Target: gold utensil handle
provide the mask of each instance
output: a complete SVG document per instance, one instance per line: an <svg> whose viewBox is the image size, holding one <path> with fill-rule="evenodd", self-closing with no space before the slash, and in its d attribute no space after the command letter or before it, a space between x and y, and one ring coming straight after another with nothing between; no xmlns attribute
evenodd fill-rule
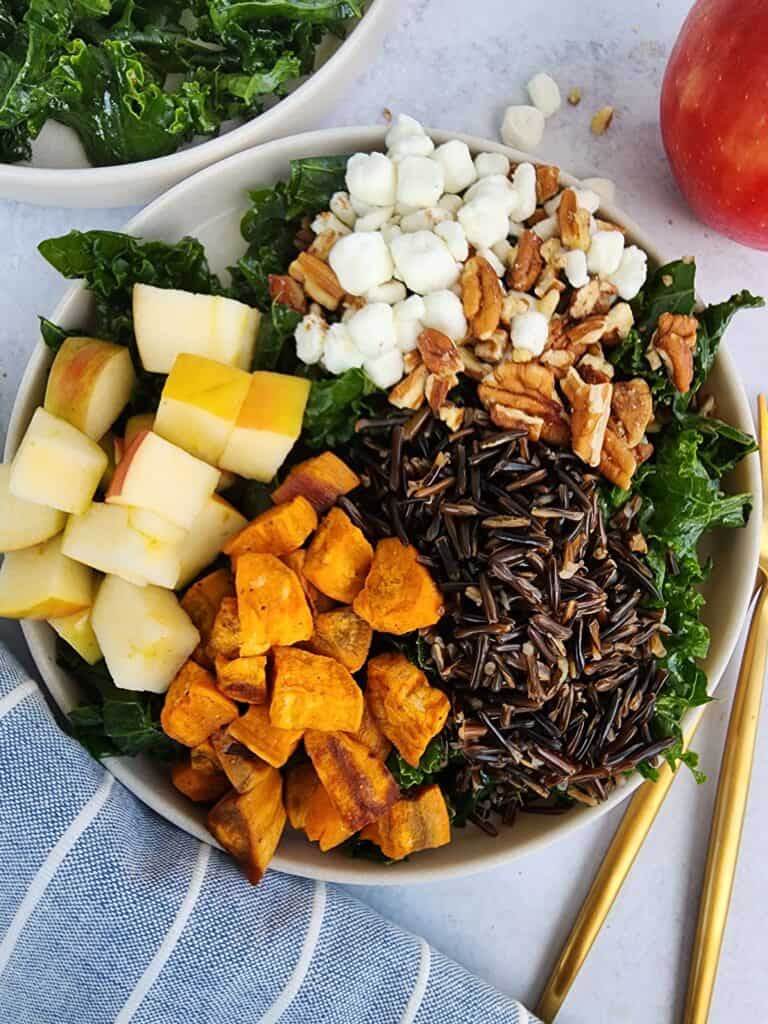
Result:
<svg viewBox="0 0 768 1024"><path fill-rule="evenodd" d="M764 582L758 597L748 635L726 739L709 842L708 855L690 972L683 1024L705 1024L708 1016L735 873L742 828L747 802L768 650L768 587Z"/></svg>
<svg viewBox="0 0 768 1024"><path fill-rule="evenodd" d="M633 798L613 838L556 964L545 986L535 1012L546 1024L553 1021L585 960L623 884L666 796L676 774L665 761L660 768L658 780L644 782ZM701 708L686 731L684 745L688 746L701 717Z"/></svg>

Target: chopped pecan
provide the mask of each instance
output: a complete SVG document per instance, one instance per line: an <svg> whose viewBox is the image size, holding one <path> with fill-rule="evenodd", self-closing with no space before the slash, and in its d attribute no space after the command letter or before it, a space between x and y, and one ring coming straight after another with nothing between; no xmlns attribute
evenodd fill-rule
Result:
<svg viewBox="0 0 768 1024"><path fill-rule="evenodd" d="M648 355L655 353L664 365L676 389L683 394L690 390L694 372L694 353L696 349L698 322L695 317L679 314L665 313L660 314L656 331L652 338Z"/></svg>
<svg viewBox="0 0 768 1024"><path fill-rule="evenodd" d="M539 298L543 297L551 290L564 291L566 286L558 277L558 269L554 266L550 264L545 266L534 288L534 294Z"/></svg>
<svg viewBox="0 0 768 1024"><path fill-rule="evenodd" d="M626 229L615 223L601 218L595 218L595 227L600 230L610 230L617 231L625 235L626 235Z"/></svg>
<svg viewBox="0 0 768 1024"><path fill-rule="evenodd" d="M536 166L536 198L539 205L556 195L559 187L559 179L560 171L558 166L540 164Z"/></svg>
<svg viewBox="0 0 768 1024"><path fill-rule="evenodd" d="M571 188L566 188L563 193L557 212L560 237L564 246L571 249L580 249L586 251L590 245L589 220L590 215L587 210L579 207L575 191Z"/></svg>
<svg viewBox="0 0 768 1024"><path fill-rule="evenodd" d="M556 269L562 269L564 266L566 252L563 248L559 238L554 236L541 244L540 250L541 256L545 264L551 264Z"/></svg>
<svg viewBox="0 0 768 1024"><path fill-rule="evenodd" d="M325 308L332 311L336 309L345 294L332 268L316 256L308 252L303 252L289 265L289 272L290 276L304 285L304 289L309 296Z"/></svg>
<svg viewBox="0 0 768 1024"><path fill-rule="evenodd" d="M633 452L638 466L641 465L649 459L653 453L654 447L649 441L644 441L634 447Z"/></svg>
<svg viewBox="0 0 768 1024"><path fill-rule="evenodd" d="M611 345L627 337L634 322L634 318L630 305L625 302L618 302L609 309L605 316L605 327L602 338L603 343Z"/></svg>
<svg viewBox="0 0 768 1024"><path fill-rule="evenodd" d="M445 402L438 410L438 416L441 421L445 423L451 431L456 431L460 429L463 424L464 416L464 409L449 402Z"/></svg>
<svg viewBox="0 0 768 1024"><path fill-rule="evenodd" d="M462 371L463 367L463 362L456 345L447 335L433 328L426 328L418 335L417 346L425 365L429 372L439 376L448 377Z"/></svg>
<svg viewBox="0 0 768 1024"><path fill-rule="evenodd" d="M335 231L329 230L316 235L307 250L310 254L315 256L324 262L327 262L329 254L335 243L339 237Z"/></svg>
<svg viewBox="0 0 768 1024"><path fill-rule="evenodd" d="M465 265L461 277L463 309L469 323L471 336L483 340L489 339L498 326L501 317L503 296L501 285L494 269L483 257L475 255Z"/></svg>
<svg viewBox="0 0 768 1024"><path fill-rule="evenodd" d="M569 306L569 312L572 318L578 320L590 315L594 310L600 296L600 284L597 278L591 278L587 284L575 290L572 294Z"/></svg>
<svg viewBox="0 0 768 1024"><path fill-rule="evenodd" d="M569 344L580 354L585 351L591 345L600 341L605 327L605 317L598 315L592 315L569 326L566 331Z"/></svg>
<svg viewBox="0 0 768 1024"><path fill-rule="evenodd" d="M632 450L623 438L618 435L614 429L614 423L610 422L606 430L599 462L600 473L613 484L625 490L629 488L638 463Z"/></svg>
<svg viewBox="0 0 768 1024"><path fill-rule="evenodd" d="M403 354L403 364L405 373L408 374L422 363L421 355L417 349L411 351Z"/></svg>
<svg viewBox="0 0 768 1024"><path fill-rule="evenodd" d="M269 294L271 298L281 304L289 306L297 312L304 314L307 308L306 296L300 284L289 275L268 275Z"/></svg>
<svg viewBox="0 0 768 1024"><path fill-rule="evenodd" d="M629 447L633 448L640 443L653 416L653 406L651 392L647 382L639 377L632 380L617 382L614 386L611 404L611 424L616 433L626 441Z"/></svg>
<svg viewBox="0 0 768 1024"><path fill-rule="evenodd" d="M628 537L628 546L631 551L641 554L647 554L648 550L648 544L643 534L639 531L633 531Z"/></svg>
<svg viewBox="0 0 768 1024"><path fill-rule="evenodd" d="M537 307L538 311L550 319L558 307L560 300L560 292L555 288L551 288L538 302Z"/></svg>
<svg viewBox="0 0 768 1024"><path fill-rule="evenodd" d="M536 282L544 266L544 262L541 253L541 241L534 232L526 229L519 238L515 260L507 276L507 280L511 288L526 292L530 290Z"/></svg>
<svg viewBox="0 0 768 1024"><path fill-rule="evenodd" d="M608 312L614 303L617 291L616 285L604 278L599 278L599 295L595 306L594 311L604 314Z"/></svg>
<svg viewBox="0 0 768 1024"><path fill-rule="evenodd" d="M482 381L492 367L481 361L474 355L473 350L465 346L460 346L458 350L464 366L464 374L477 381Z"/></svg>
<svg viewBox="0 0 768 1024"><path fill-rule="evenodd" d="M436 414L445 403L448 393L458 382L458 377L454 374L445 376L434 373L430 373L426 378L425 391L425 396L430 407Z"/></svg>
<svg viewBox="0 0 768 1024"><path fill-rule="evenodd" d="M489 408L492 422L502 430L526 430L530 440L535 441L540 440L544 421L541 417L530 415L514 408L497 403L492 403Z"/></svg>
<svg viewBox="0 0 768 1024"><path fill-rule="evenodd" d="M542 363L551 369L556 379L560 380L565 376L570 368L574 365L576 357L575 353L563 348L553 348L545 351L540 358Z"/></svg>
<svg viewBox="0 0 768 1024"><path fill-rule="evenodd" d="M516 315L532 310L534 303L533 299L528 296L509 293L503 298L501 316L501 323L508 326Z"/></svg>
<svg viewBox="0 0 768 1024"><path fill-rule="evenodd" d="M578 370L583 379L588 383L593 384L605 383L611 381L614 375L614 366L606 360L603 355L590 352L583 356L578 365ZM614 399L615 397L615 387L614 389Z"/></svg>
<svg viewBox="0 0 768 1024"><path fill-rule="evenodd" d="M502 362L479 385L478 394L485 407L489 409L493 422L505 429L516 425L527 430L530 438L537 441L542 435L555 441L559 438L567 440L568 432L564 409L555 393L554 376L548 368L536 362L519 363L513 362Z"/></svg>
<svg viewBox="0 0 768 1024"><path fill-rule="evenodd" d="M428 370L424 364L420 363L397 384L393 387L388 396L389 403L397 408L404 409L417 410L422 406L425 399L425 391L428 374Z"/></svg>
<svg viewBox="0 0 768 1024"><path fill-rule="evenodd" d="M477 357L489 363L498 363L504 357L509 341L509 337L506 331L497 329L490 338L475 345L474 350Z"/></svg>
<svg viewBox="0 0 768 1024"><path fill-rule="evenodd" d="M594 135L603 135L610 125L614 115L614 108L611 106L604 106L595 113L591 121L591 130Z"/></svg>
<svg viewBox="0 0 768 1024"><path fill-rule="evenodd" d="M526 227L531 228L542 221L547 219L547 214L543 208L539 207L534 212L524 223Z"/></svg>
<svg viewBox="0 0 768 1024"><path fill-rule="evenodd" d="M573 450L583 461L592 466L599 465L611 407L612 383L589 384L584 381L576 369L571 368L561 383L561 387L571 406L571 429Z"/></svg>

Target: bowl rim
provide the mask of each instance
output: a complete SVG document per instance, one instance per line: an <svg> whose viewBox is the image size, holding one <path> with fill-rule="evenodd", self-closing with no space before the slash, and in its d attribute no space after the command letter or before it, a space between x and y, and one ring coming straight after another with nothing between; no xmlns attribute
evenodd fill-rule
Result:
<svg viewBox="0 0 768 1024"><path fill-rule="evenodd" d="M368 4L359 21L318 69L309 74L295 89L267 110L249 119L231 130L161 157L103 167L58 168L36 167L27 163L0 163L0 195L7 195L13 186L37 186L42 190L113 187L135 183L136 177L153 176L166 181L172 176L183 181L200 170L254 145L249 143L252 137L280 132L282 122L312 99L311 92L329 86L352 51L357 52L376 35L399 0L368 0Z"/></svg>
<svg viewBox="0 0 768 1024"><path fill-rule="evenodd" d="M309 871L306 864L278 849L271 866L291 874L345 884L403 885L432 883L486 871L532 853L601 817L633 793L644 780L636 773L595 807L579 808L579 813L548 819L548 828L514 846L500 847L489 840L487 851L456 863L435 867L417 858L394 869L373 862L350 859L347 866L335 858L318 854ZM140 237L143 229L186 191L214 181L222 167L247 166L263 157L289 158L280 152L301 142L307 154L332 139L340 152L352 152L381 145L387 128L379 125L316 130L273 140L235 154L218 163L205 168L166 191L126 223L122 230ZM762 502L758 454L752 452L742 464L753 499L752 515L744 529L749 556L743 570L731 584L731 605L739 611L726 634L720 637L717 657L708 670L708 691L714 692L733 653L751 598L759 551ZM131 771L132 758L116 758L105 761L105 767L141 800L171 822L210 845L218 845L200 823L164 804L160 794ZM14 401L6 439L4 457L7 462L14 453L26 424L23 409L47 368L50 353L40 338L30 357ZM755 429L746 393L727 347L720 347L716 362L731 386L733 401L741 427ZM427 128L427 132L438 144L453 138L466 142L471 151L493 151L506 154L512 161L532 160L532 156L478 136ZM601 203L600 211L626 229L632 241L641 246L658 266L668 260L632 219L612 203ZM40 637L50 631L45 622L22 621L21 626L36 665L48 689L47 671L51 666ZM56 322L76 295L85 290L78 282L68 287L50 317ZM698 722L705 708L701 707L690 710L684 721L686 727ZM561 182L578 187L579 180L561 170Z"/></svg>

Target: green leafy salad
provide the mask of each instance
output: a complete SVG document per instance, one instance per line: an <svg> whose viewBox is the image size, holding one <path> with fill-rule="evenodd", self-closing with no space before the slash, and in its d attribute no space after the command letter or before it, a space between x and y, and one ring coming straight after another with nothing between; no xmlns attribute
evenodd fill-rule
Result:
<svg viewBox="0 0 768 1024"><path fill-rule="evenodd" d="M174 0L167 2L129 0L1 0L0 5L0 159L7 162L31 159L31 144L49 118L66 125L78 134L91 165L100 166L128 163L168 155L193 138L215 135L225 122L257 116L271 100L282 97L300 78L313 72L318 44L330 33L342 39L352 19L360 18L363 5L355 0Z"/></svg>
<svg viewBox="0 0 768 1024"><path fill-rule="evenodd" d="M309 68L319 32L338 27L353 5L312 2L233 3L219 0L195 8L195 32L183 28L182 5L163 5L162 15L150 5L86 3L0 7L0 31L6 48L2 138L8 159L26 156L29 139L48 115L75 125L95 162L136 159L171 151L192 132L212 132L223 118L256 110L261 98ZM737 310L764 304L745 291L721 303L697 310L694 262L684 259L656 269L632 303L634 325L620 342L605 352L617 380L642 378L649 385L654 405L653 453L636 471L627 490L599 481L599 501L606 521L618 522L624 513L644 542L635 557L648 575L641 602L645 612L667 626L657 657L661 683L647 729L670 764L682 759L696 772L696 755L682 751L681 719L689 709L708 701L706 676L699 663L707 654L710 636L701 616L704 599L699 589L712 567L696 553L702 536L710 530L744 526L750 511L750 495L730 493L723 479L756 446L753 438L715 417L705 385L726 327ZM55 351L67 336L86 332L130 348L138 381L115 432L128 416L156 410L165 377L142 369L132 328L131 291L136 283L234 297L263 311L253 368L297 375L312 381L301 434L290 464L320 449L359 450L365 436L354 429L360 417L377 427L368 455L394 427L401 431L405 417L359 367L336 375L298 360L294 336L302 314L271 297L270 275L282 275L305 244L310 222L343 186L347 157L295 160L288 181L253 191L241 228L248 249L231 269L228 284L209 270L202 244L188 237L173 245L102 231L76 232L41 243L42 256L68 279L82 278L95 303L93 320L74 331L42 320L43 340ZM167 760L179 750L158 725L162 697L115 688L103 662L91 667L62 642L58 657L90 696L71 716L72 731L98 756L145 753ZM483 773L467 788L455 720L443 732L431 741L417 768L393 751L387 765L402 789L439 782L456 822L463 823L494 785ZM646 356L661 314L693 315L700 325L693 360L693 384L685 394L675 388L664 365L654 367ZM439 688L442 676L434 651L444 640L412 634L400 645ZM270 486L239 480L226 495L249 518L268 506ZM104 121L103 100L115 82L125 107L115 131ZM451 396L458 407L468 405L475 385L463 379ZM168 71L182 71L185 80L172 92L163 91L159 80ZM651 777L653 758L636 766Z"/></svg>

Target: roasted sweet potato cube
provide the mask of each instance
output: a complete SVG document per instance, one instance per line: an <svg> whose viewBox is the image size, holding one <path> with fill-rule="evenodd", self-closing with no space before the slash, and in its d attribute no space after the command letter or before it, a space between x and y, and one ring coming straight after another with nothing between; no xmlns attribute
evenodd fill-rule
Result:
<svg viewBox="0 0 768 1024"><path fill-rule="evenodd" d="M167 735L188 747L196 747L221 726L229 723L238 716L238 708L234 702L218 691L213 678L207 670L190 660L183 665L167 691L160 718L162 727Z"/></svg>
<svg viewBox="0 0 768 1024"><path fill-rule="evenodd" d="M360 837L376 844L385 856L393 860L400 860L410 854L448 844L451 838L448 810L439 786L433 784L425 787L415 797L401 798L384 815L365 827Z"/></svg>
<svg viewBox="0 0 768 1024"><path fill-rule="evenodd" d="M359 617L349 605L315 615L314 633L309 643L310 649L317 654L333 658L339 662L350 672L355 673L364 665L367 658L372 638L372 630L368 623Z"/></svg>
<svg viewBox="0 0 768 1024"><path fill-rule="evenodd" d="M398 800L399 789L393 777L382 760L356 740L344 733L310 730L305 735L305 747L317 773L343 823L353 832L379 817Z"/></svg>
<svg viewBox="0 0 768 1024"><path fill-rule="evenodd" d="M210 770L195 768L189 760L173 763L171 770L171 780L177 789L194 802L212 802L219 799L230 787L227 777L222 771L214 768Z"/></svg>
<svg viewBox="0 0 768 1024"><path fill-rule="evenodd" d="M246 553L237 559L236 585L241 637L240 652L242 656L258 655L277 645L288 645L310 639L314 628L312 615L299 579L293 571L274 555Z"/></svg>
<svg viewBox="0 0 768 1024"><path fill-rule="evenodd" d="M376 756L383 760L386 760L392 748L392 744L382 731L370 710L367 700L364 700L363 713L360 726L358 730L350 734L352 738L363 744Z"/></svg>
<svg viewBox="0 0 768 1024"><path fill-rule="evenodd" d="M285 772L284 783L284 796L287 815L290 825L295 829L303 829L305 824L307 809L314 793L321 784L316 772L311 762L302 762L288 767Z"/></svg>
<svg viewBox="0 0 768 1024"><path fill-rule="evenodd" d="M304 565L307 553L305 549L300 549L280 557L282 561L295 572L299 579L313 614L328 611L336 605L333 599L321 593L307 578L304 573Z"/></svg>
<svg viewBox="0 0 768 1024"><path fill-rule="evenodd" d="M223 548L224 553L235 559L248 552L259 553L269 553L276 556L282 555L300 548L306 539L317 528L317 515L312 505L300 494L291 500L267 510L258 516L225 544Z"/></svg>
<svg viewBox="0 0 768 1024"><path fill-rule="evenodd" d="M254 787L244 794L231 793L223 797L209 812L207 823L209 829L218 842L241 862L250 881L255 884L261 880L280 840L286 820L286 815L282 800L282 780L279 772L273 768L265 768L263 775Z"/></svg>
<svg viewBox="0 0 768 1024"><path fill-rule="evenodd" d="M292 468L283 482L272 494L272 500L277 504L289 501L297 495L302 495L310 502L319 514L334 505L339 496L349 493L360 484L360 478L343 461L329 450L319 455L299 463Z"/></svg>
<svg viewBox="0 0 768 1024"><path fill-rule="evenodd" d="M366 701L375 719L383 732L409 764L416 767L428 743L444 726L450 707L450 701L442 691L430 685L425 674L402 654L393 652L380 655L368 662L367 675Z"/></svg>
<svg viewBox="0 0 768 1024"><path fill-rule="evenodd" d="M209 737L201 743L190 749L190 762L193 768L203 771L205 770L210 771L222 768L217 754Z"/></svg>
<svg viewBox="0 0 768 1024"><path fill-rule="evenodd" d="M371 565L373 550L362 532L340 508L332 508L323 519L311 540L304 565L304 572L308 579L323 593L342 603L350 604L362 588Z"/></svg>
<svg viewBox="0 0 768 1024"><path fill-rule="evenodd" d="M200 643L191 657L205 667L210 668L213 662L206 649L220 604L224 597L233 597L235 592L233 576L228 569L219 569L202 578L190 586L181 600L181 604L200 633L201 637Z"/></svg>
<svg viewBox="0 0 768 1024"><path fill-rule="evenodd" d="M266 767L266 762L252 752L239 741L232 738L228 730L228 726L224 726L211 735L211 742L219 764L234 789L238 792L243 793L248 791L258 782Z"/></svg>
<svg viewBox="0 0 768 1024"><path fill-rule="evenodd" d="M240 623L237 600L235 596L225 596L222 600L215 617L205 652L214 663L219 658L230 660L238 657L240 653L241 636Z"/></svg>
<svg viewBox="0 0 768 1024"><path fill-rule="evenodd" d="M289 759L296 749L304 732L300 729L281 729L272 724L268 707L259 705L251 705L244 714L231 723L228 732L230 737L240 742L252 752L274 767L281 767Z"/></svg>
<svg viewBox="0 0 768 1024"><path fill-rule="evenodd" d="M354 731L360 726L363 709L363 694L348 670L336 660L295 648L277 646L272 652L272 697L270 707L270 719L273 725L283 729L315 729L327 731Z"/></svg>
<svg viewBox="0 0 768 1024"><path fill-rule="evenodd" d="M216 676L218 689L233 700L251 704L265 704L268 698L266 674L266 657L262 655L236 658L232 660L216 658Z"/></svg>
<svg viewBox="0 0 768 1024"><path fill-rule="evenodd" d="M353 602L354 611L377 631L400 635L435 624L443 613L442 597L427 569L417 561L418 552L413 546L403 544L396 538L385 538L378 542L371 567L363 588Z"/></svg>

